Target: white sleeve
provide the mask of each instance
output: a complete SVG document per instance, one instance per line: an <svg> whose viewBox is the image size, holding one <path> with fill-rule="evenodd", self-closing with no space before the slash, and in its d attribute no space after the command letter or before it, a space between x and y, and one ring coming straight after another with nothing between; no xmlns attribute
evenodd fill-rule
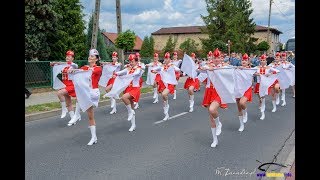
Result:
<svg viewBox="0 0 320 180"><path fill-rule="evenodd" d="M177 66L172 66L174 69L174 71L180 71L180 68L176 67Z"/></svg>
<svg viewBox="0 0 320 180"><path fill-rule="evenodd" d="M133 76L140 75L141 71L141 69L139 68L134 72L135 73L129 74Z"/></svg>
<svg viewBox="0 0 320 180"><path fill-rule="evenodd" d="M270 71L273 72L279 73L280 71L278 69L271 67L270 66Z"/></svg>
<svg viewBox="0 0 320 180"><path fill-rule="evenodd" d="M127 74L127 70L128 72L127 68L124 69L120 71L114 73L118 75L123 75Z"/></svg>

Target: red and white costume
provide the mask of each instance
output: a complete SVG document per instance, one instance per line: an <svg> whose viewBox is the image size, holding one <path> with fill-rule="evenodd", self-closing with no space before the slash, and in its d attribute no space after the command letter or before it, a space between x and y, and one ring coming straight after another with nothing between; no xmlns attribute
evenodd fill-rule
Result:
<svg viewBox="0 0 320 180"><path fill-rule="evenodd" d="M158 82L159 82L161 78L159 73L157 71L155 72L151 72L152 70L162 66L162 63L158 61L155 61L145 65L148 66L148 70L146 84L153 86L155 83L158 87ZM158 92L157 87L154 87L153 91L154 93L153 98L156 99L152 102L154 103L158 103ZM159 57L158 53L154 53L154 59L159 58Z"/></svg>

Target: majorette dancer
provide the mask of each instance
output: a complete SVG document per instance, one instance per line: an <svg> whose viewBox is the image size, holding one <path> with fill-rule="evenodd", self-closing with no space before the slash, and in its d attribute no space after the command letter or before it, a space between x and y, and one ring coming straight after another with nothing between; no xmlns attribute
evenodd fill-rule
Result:
<svg viewBox="0 0 320 180"><path fill-rule="evenodd" d="M86 111L88 115L89 122L89 126L91 133L91 138L88 144L86 145L92 145L96 143L97 143L96 129L96 125L94 115L94 111L93 106L97 107L100 98L100 94L98 82L99 82L102 73L102 69L100 65L99 67L96 63L100 60L99 53L96 49L90 49L89 54L88 61L89 65L85 65L83 66L79 69L72 69L67 72L70 73L76 73L80 71L92 71L92 73L89 82L91 81L91 84L89 84L90 89L89 96L81 97L83 96L78 95L78 99L79 103L82 103L83 98L91 97L90 98L89 103L86 99L84 103L85 104L90 103L91 106L86 109ZM70 126L76 123L77 119L73 118L69 123L68 125ZM80 109L79 107L79 111L80 113Z"/></svg>
<svg viewBox="0 0 320 180"><path fill-rule="evenodd" d="M216 147L218 143L218 139L217 136L221 134L222 123L221 123L219 119L218 108L221 107L221 99L209 77L207 81L206 87L202 104L202 106L207 108L208 109L209 117L211 128L213 139L213 143L212 141L211 147ZM214 71L214 69L218 68L223 67L223 66L220 59L221 53L218 49L215 49L213 53L213 57L212 61L211 61L204 66L199 69L199 71L203 72Z"/></svg>
<svg viewBox="0 0 320 180"><path fill-rule="evenodd" d="M121 65L123 65L119 62L118 61L118 53L114 51L112 54L112 62L102 62L99 64L104 65L108 65L109 67L107 68L111 68L115 70L111 73L113 73L117 72L121 70ZM113 77L111 77L107 83L106 85L106 89L105 89L107 93L112 89L114 82L115 78ZM116 105L116 101L112 96L110 99L110 102L112 110L110 113L111 114L113 114L117 112Z"/></svg>
<svg viewBox="0 0 320 180"><path fill-rule="evenodd" d="M148 71L146 84L151 85L153 86L153 90L154 94L153 97L155 100L153 102L154 104L159 102L158 97L158 90L157 92L158 86L158 82L161 78L160 79L160 74L159 74L156 72L152 73L151 70L155 69L153 68L161 67L162 63L160 62L159 61L159 57L158 53L154 53L154 55L153 62L145 65L148 67Z"/></svg>
<svg viewBox="0 0 320 180"><path fill-rule="evenodd" d="M207 73L205 72L199 72L198 76L197 76L200 82L204 84L205 86L207 83ZM202 61L202 62L199 67L198 69L202 67L203 66L204 66L209 63L213 63L210 61L212 61L213 55L212 51L209 51L207 55L207 61Z"/></svg>
<svg viewBox="0 0 320 180"><path fill-rule="evenodd" d="M62 109L61 116L63 119L66 115L68 111L71 119L72 119L75 114L74 114L72 102L71 97L75 97L76 99L76 95L73 82L68 77L68 70L73 69L77 69L78 65L74 63L73 64L74 57L74 53L71 49L66 52L66 63L64 62L50 62L50 66L60 65L62 64L66 64L66 67L63 68L61 72L62 76L62 81L65 86L65 88L63 88L57 91L57 95L60 101ZM78 103L76 103L76 113L78 108ZM77 117L81 119L81 117L79 113Z"/></svg>
<svg viewBox="0 0 320 180"><path fill-rule="evenodd" d="M161 93L162 93L163 103L163 107L165 116L163 120L165 121L169 119L169 111L168 94L174 94L174 86L178 84L178 81L177 83L175 72L180 71L180 69L173 64L171 62L170 58L170 54L168 51L166 54L165 52L164 63L163 65L164 66L153 69L152 72L157 72L159 73L161 78L158 82L158 92Z"/></svg>
<svg viewBox="0 0 320 180"><path fill-rule="evenodd" d="M261 115L260 119L263 120L265 119L265 95L270 95L272 90L274 87L275 83L277 83L277 79L275 78L270 80L271 83L262 82L270 85L267 89L267 93L265 92L261 92L260 84L262 83L261 76L269 77L270 76L279 72L280 71L276 69L267 65L266 59L266 55L264 54L263 53L260 57L260 66L257 67L257 72L254 74L257 75L257 82L255 86L255 92L258 93L261 100L261 106L260 110L262 115ZM268 81L268 79L265 79L265 81ZM275 105L275 102L274 103Z"/></svg>
<svg viewBox="0 0 320 180"><path fill-rule="evenodd" d="M173 63L178 69L182 61L181 59L178 59L178 55L177 52L174 52L173 54L173 58L171 62ZM179 81L181 72L179 71L175 71L176 79L178 81ZM175 89L174 90L173 98L175 101L176 97L176 93L177 91L176 89L176 85L174 85Z"/></svg>
<svg viewBox="0 0 320 180"><path fill-rule="evenodd" d="M287 57L285 52L284 52L282 53L281 54L281 65L283 69L288 70L293 70L295 67L292 63L287 61ZM285 94L285 89L281 89L282 93L281 94L281 100L283 101L281 105L281 106L285 106L286 105ZM292 85L294 91L294 77L292 76L295 76L291 73L290 81L292 81L288 84L290 85ZM294 74L294 71L293 72Z"/></svg>
<svg viewBox="0 0 320 180"><path fill-rule="evenodd" d="M189 112L193 112L194 108L193 110L194 102L194 90L199 90L200 86L200 83L197 77L193 79L193 78L189 76L186 80L184 86L184 90L185 88L188 92L189 96ZM194 62L196 57L195 53L191 53L191 57ZM199 66L196 63L196 68L197 70Z"/></svg>
<svg viewBox="0 0 320 180"><path fill-rule="evenodd" d="M140 54L138 51L135 55L138 59L138 65L141 69L140 79L139 84L141 89L143 85L143 80L142 76L145 71L146 66L145 65L142 61L141 63L141 59ZM134 102L134 109L138 109L139 108L139 104L138 102Z"/></svg>
<svg viewBox="0 0 320 180"><path fill-rule="evenodd" d="M272 112L276 112L276 105L278 105L280 101L279 97L280 89L280 85L278 77L276 81L271 87L272 87L271 93L272 99L272 103L273 107ZM269 66L276 69L280 67L281 66L280 57L280 53L278 53L280 52L276 53L273 63L272 61L268 66Z"/></svg>
<svg viewBox="0 0 320 180"><path fill-rule="evenodd" d="M238 111L238 115L240 123L240 128L237 130L241 132L244 130L244 123L246 123L248 118L247 106L247 102L252 102L252 88L253 74L254 74L256 70L252 68L251 68L248 55L246 53L242 55L241 66L237 66L236 68L235 75L235 84L236 82L235 89L235 95Z"/></svg>
<svg viewBox="0 0 320 180"><path fill-rule="evenodd" d="M131 132L135 130L136 129L135 118L135 111L133 110L134 106L134 102L138 102L140 97L141 92L140 91L140 82L139 84L141 73L141 69L138 65L138 58L134 55L136 54L130 54L128 58L130 66L120 71L116 72L115 71L114 77L119 76L125 75L129 75L134 78L133 79L123 92L122 100L124 103L128 111L128 121L131 121L131 126L129 130Z"/></svg>

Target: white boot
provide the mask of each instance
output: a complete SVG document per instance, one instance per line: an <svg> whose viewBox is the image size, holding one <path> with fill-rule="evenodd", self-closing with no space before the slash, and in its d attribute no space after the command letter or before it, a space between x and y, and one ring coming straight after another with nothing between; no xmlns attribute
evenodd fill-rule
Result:
<svg viewBox="0 0 320 180"><path fill-rule="evenodd" d="M175 101L176 97L176 90L174 90L174 94L173 98Z"/></svg>
<svg viewBox="0 0 320 180"><path fill-rule="evenodd" d="M216 147L218 143L218 139L216 133L216 128L211 128L213 139L213 143L212 141L211 147Z"/></svg>
<svg viewBox="0 0 320 180"><path fill-rule="evenodd" d="M165 116L163 120L164 121L168 120L169 118L169 112L168 114L169 110L169 106L170 107L168 103L169 102L164 102L164 108L163 106Z"/></svg>
<svg viewBox="0 0 320 180"><path fill-rule="evenodd" d="M237 116L239 117L240 124L240 128L237 130L241 132L245 129L244 128L243 116Z"/></svg>
<svg viewBox="0 0 320 180"><path fill-rule="evenodd" d="M248 112L247 114L247 109L244 109L243 112L243 123L246 123L247 122Z"/></svg>
<svg viewBox="0 0 320 180"><path fill-rule="evenodd" d="M219 120L219 118L218 116L215 120L217 130L216 128L216 134L217 136L221 134L222 130L222 124Z"/></svg>
<svg viewBox="0 0 320 180"><path fill-rule="evenodd" d="M109 113L111 114L115 114L117 112L116 105L116 103L113 107L111 112Z"/></svg>
<svg viewBox="0 0 320 180"><path fill-rule="evenodd" d="M61 118L64 118L66 115L68 111L68 110L66 106L66 102L60 102L61 104L62 109Z"/></svg>
<svg viewBox="0 0 320 180"><path fill-rule="evenodd" d="M131 120L131 126L129 130L129 132L131 132L135 130L136 128L135 120L135 116L134 114Z"/></svg>
<svg viewBox="0 0 320 180"><path fill-rule="evenodd" d="M114 107L116 104L116 100L112 97L110 98L111 104L111 108L115 108Z"/></svg>
<svg viewBox="0 0 320 180"><path fill-rule="evenodd" d="M139 106L138 102L134 102L135 106L134 105L134 109L138 109L139 107Z"/></svg>
<svg viewBox="0 0 320 180"><path fill-rule="evenodd" d="M153 88L154 96L153 94L153 99L155 99L157 95L157 88Z"/></svg>
<svg viewBox="0 0 320 180"><path fill-rule="evenodd" d="M77 124L75 123L79 120L80 122L81 118L80 111L80 107L79 103L76 103L75 115L74 113L74 115L68 123L68 126L73 126L71 125Z"/></svg>
<svg viewBox="0 0 320 180"><path fill-rule="evenodd" d="M273 107L272 112L276 112L277 108L276 107L276 101L274 100L272 100L272 103Z"/></svg>
<svg viewBox="0 0 320 180"><path fill-rule="evenodd" d="M154 99L153 104L158 103L159 102L158 98L158 94L155 95L155 101Z"/></svg>
<svg viewBox="0 0 320 180"><path fill-rule="evenodd" d="M132 111L131 104L127 105L126 106L126 107L128 111L128 119L126 120L130 121L133 117L135 113L135 112L133 109Z"/></svg>
<svg viewBox="0 0 320 180"><path fill-rule="evenodd" d="M279 93L276 93L276 105L279 105L280 101Z"/></svg>
<svg viewBox="0 0 320 180"><path fill-rule="evenodd" d="M90 146L96 143L97 143L96 128L96 127L94 124L93 126L89 126L91 133L91 137L92 135L91 139L87 145L91 145Z"/></svg>
<svg viewBox="0 0 320 180"><path fill-rule="evenodd" d="M69 111L70 118L72 119L74 115L74 111Z"/></svg>
<svg viewBox="0 0 320 180"><path fill-rule="evenodd" d="M262 98L261 109L260 110L262 114L260 118L262 120L266 119L265 118L265 98Z"/></svg>
<svg viewBox="0 0 320 180"><path fill-rule="evenodd" d="M281 106L285 106L286 105L285 94L285 90L286 89L282 90L282 94L281 99L283 102L281 105Z"/></svg>
<svg viewBox="0 0 320 180"><path fill-rule="evenodd" d="M263 111L261 111L261 115L260 120L264 120L265 118L265 112Z"/></svg>
<svg viewBox="0 0 320 180"><path fill-rule="evenodd" d="M190 105L189 106L190 110L189 108L189 112L193 112L194 101L193 100L189 100Z"/></svg>

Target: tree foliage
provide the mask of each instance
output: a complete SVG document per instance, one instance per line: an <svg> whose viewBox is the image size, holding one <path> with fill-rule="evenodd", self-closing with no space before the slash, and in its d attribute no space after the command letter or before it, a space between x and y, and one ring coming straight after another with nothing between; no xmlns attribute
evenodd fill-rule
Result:
<svg viewBox="0 0 320 180"><path fill-rule="evenodd" d="M51 34L49 39L50 45L52 52L49 58L54 60L59 59L65 59L65 52L70 49L75 52L75 59L86 59L86 52L87 50L85 44L85 23L83 19L84 15L82 12L83 7L78 0L55 0L54 11L59 14L59 22L56 30L54 34Z"/></svg>
<svg viewBox="0 0 320 180"><path fill-rule="evenodd" d="M58 20L58 14L54 10L54 2L56 1L50 0L45 1L33 0L25 0L25 60L34 60L32 59L46 60L50 56L51 52L48 36L51 34L55 33L57 26Z"/></svg>
<svg viewBox="0 0 320 180"><path fill-rule="evenodd" d="M97 42L97 46L96 49L98 50L100 57L102 61L109 61L111 60L111 56L112 52L110 53L108 53L108 51L104 38L102 34L103 31L98 28ZM89 53L89 49L91 49L92 34L93 26L93 14L92 14L88 23L88 29L86 41L86 46L87 50L86 53L86 57L88 57Z"/></svg>
<svg viewBox="0 0 320 180"><path fill-rule="evenodd" d="M140 52L141 57L152 57L154 52L154 41L152 36L148 37L149 36L145 36L144 38Z"/></svg>
<svg viewBox="0 0 320 180"><path fill-rule="evenodd" d="M195 52L193 53L197 52L197 46L198 48L199 44L195 42L196 41L190 38L188 38L182 43L181 43L179 48L184 52L188 54L192 54L190 53Z"/></svg>
<svg viewBox="0 0 320 180"><path fill-rule="evenodd" d="M172 54L175 49L176 43L177 45L177 41L176 37L173 41L172 35L170 35L168 40L167 41L165 46L162 51L163 53L163 57L165 53L168 52L171 54Z"/></svg>
<svg viewBox="0 0 320 180"><path fill-rule="evenodd" d="M206 25L206 29L201 30L204 32L209 34L209 38L206 40L202 40L202 44L205 49L211 49L211 47L205 47L212 45L208 42L222 41L225 45L229 40L232 42L231 51L241 52L252 51L256 46L252 43L256 41L256 39L251 37L255 30L255 24L250 16L254 10L251 7L252 5L250 0L206 0L208 15L206 16L201 15L202 18Z"/></svg>
<svg viewBox="0 0 320 180"><path fill-rule="evenodd" d="M267 51L270 47L270 45L265 41L263 41L259 43L257 47L258 50L261 51Z"/></svg>
<svg viewBox="0 0 320 180"><path fill-rule="evenodd" d="M136 36L134 32L135 31L127 30L125 32L121 32L118 36L115 41L115 46L120 49L123 49L124 51L125 52L133 50L133 48L135 44L135 40Z"/></svg>

